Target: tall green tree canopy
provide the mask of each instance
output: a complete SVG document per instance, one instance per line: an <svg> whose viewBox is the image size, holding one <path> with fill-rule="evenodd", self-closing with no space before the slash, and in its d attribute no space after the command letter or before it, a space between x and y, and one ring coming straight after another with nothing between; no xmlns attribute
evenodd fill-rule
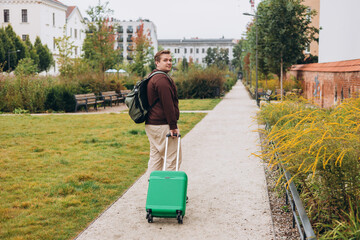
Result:
<svg viewBox="0 0 360 240"><path fill-rule="evenodd" d="M15 63L14 67L16 67L19 61L24 58L28 56L28 54L26 46L22 40L20 38L14 31L11 25L9 25L5 28L5 32L13 43L17 52L12 54L15 58Z"/></svg>
<svg viewBox="0 0 360 240"><path fill-rule="evenodd" d="M54 63L53 57L51 52L47 46L42 44L40 38L38 37L37 36L34 45L34 47L39 57L39 61L38 66L39 72L46 71L48 71L50 68Z"/></svg>
<svg viewBox="0 0 360 240"><path fill-rule="evenodd" d="M315 35L319 30L310 25L312 17L316 14L315 10L309 11L307 6L303 5L303 0L264 0L258 5L254 20L254 24L252 24L248 33L248 40L250 42L253 62L257 46L258 56L258 60L260 72L266 73L270 71L278 75L280 80L281 90L281 98L283 91L283 75L284 71L298 60L302 56L306 47L311 41L316 40ZM256 45L256 36L258 36L258 41Z"/></svg>
<svg viewBox="0 0 360 240"><path fill-rule="evenodd" d="M206 63L208 67L212 65L216 65L218 68L223 69L229 65L229 50L224 48L208 48L207 50L207 54L205 58L205 63Z"/></svg>
<svg viewBox="0 0 360 240"><path fill-rule="evenodd" d="M36 50L33 45L29 39L28 37L25 42L25 46L26 45L29 56L33 61L34 64L38 67L40 60Z"/></svg>
<svg viewBox="0 0 360 240"><path fill-rule="evenodd" d="M109 18L113 11L108 8L108 1L103 6L100 1L98 5L94 7L90 7L87 13L92 21L87 23L88 27L88 31L85 38L83 48L84 54L84 58L90 62L94 68L99 70L103 72L108 69L113 67L120 62L120 51L115 49L114 50L115 36L115 27L109 24Z"/></svg>
<svg viewBox="0 0 360 240"><path fill-rule="evenodd" d="M17 58L15 46L13 42L6 32L2 27L0 30L0 45L2 45L3 49L4 56L3 57L1 60L1 62L3 66L3 70L5 71L12 69L16 66ZM9 58L10 60L10 69L9 68ZM0 52L0 56L1 58L1 54Z"/></svg>
<svg viewBox="0 0 360 240"><path fill-rule="evenodd" d="M234 68L239 70L240 71L244 70L242 69L242 56L244 51L244 47L243 44L245 40L244 39L240 39L237 44L234 46L233 51L233 58L231 62L231 63L234 67Z"/></svg>
<svg viewBox="0 0 360 240"><path fill-rule="evenodd" d="M139 76L144 77L146 73L146 69L145 66L149 61L149 55L151 50L151 46L150 33L144 31L144 24L142 23L137 27L136 36L132 38L133 42L131 56L134 62L132 65L132 70Z"/></svg>
<svg viewBox="0 0 360 240"><path fill-rule="evenodd" d="M315 35L319 31L314 27L310 26L312 16L313 16L317 13L313 10L308 12L308 7L302 4L303 0L263 0L258 6L255 21L251 28L250 39L254 53L256 49L255 36L256 38L256 26L258 29L258 51L259 63L263 61L271 71L279 75L281 74L280 65L283 65L283 69L286 69L296 62L302 55L306 47L311 41L316 40Z"/></svg>

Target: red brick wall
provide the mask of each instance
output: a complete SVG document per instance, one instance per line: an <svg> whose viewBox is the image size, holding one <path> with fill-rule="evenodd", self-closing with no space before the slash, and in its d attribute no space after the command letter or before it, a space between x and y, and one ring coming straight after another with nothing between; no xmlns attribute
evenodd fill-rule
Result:
<svg viewBox="0 0 360 240"><path fill-rule="evenodd" d="M313 101L321 107L328 108L335 105L340 103L342 99L352 97L359 97L360 93L360 72L323 72L301 71L291 71L287 74L295 77L301 82L303 90L303 96L308 99ZM315 79L317 76L318 80L316 96L314 95L315 91L316 84Z"/></svg>

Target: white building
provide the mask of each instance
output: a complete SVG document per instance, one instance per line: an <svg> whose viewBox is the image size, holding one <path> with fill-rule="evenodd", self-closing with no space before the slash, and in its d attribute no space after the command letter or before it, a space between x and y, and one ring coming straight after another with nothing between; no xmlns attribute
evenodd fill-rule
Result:
<svg viewBox="0 0 360 240"><path fill-rule="evenodd" d="M123 21L115 19L111 19L111 24L116 27L117 31L117 38L116 42L115 47L121 50L123 54L124 60L132 60L128 57L131 50L131 45L133 44L132 37L136 36L137 29L139 28L141 24L144 24L144 34L149 34L150 42L151 40L151 45L154 49L154 53L156 53L158 49L157 29L154 23L146 19L139 19L135 21L127 21L123 20Z"/></svg>
<svg viewBox="0 0 360 240"><path fill-rule="evenodd" d="M176 63L185 57L188 61L192 61L199 64L205 66L205 58L207 54L207 49L210 48L228 49L230 62L233 58L233 48L236 44L238 40L232 39L227 39L223 38L217 39L200 39L196 38L194 39L159 39L158 43L163 49L167 49L171 51L172 55L174 58L174 63Z"/></svg>
<svg viewBox="0 0 360 240"><path fill-rule="evenodd" d="M319 36L319 63L339 61L356 59L360 59L360 31L358 31L357 24L360 23L360 13L359 15L360 4L360 0L348 0L344 1L332 0L322 0L320 3L320 26L321 28Z"/></svg>
<svg viewBox="0 0 360 240"><path fill-rule="evenodd" d="M69 7L56 0L4 0L0 0L0 17L1 27L5 27L9 24L11 24L16 34L20 36L24 41L28 37L33 44L37 36L40 37L42 44L46 44L53 54L55 62L58 54L58 51L55 45L55 39L64 36L64 27L67 26L65 31L74 43L75 47L74 56L80 56L83 40L85 37L85 27L82 23L83 19L77 7ZM50 73L58 73L56 64L55 68L50 70Z"/></svg>
<svg viewBox="0 0 360 240"><path fill-rule="evenodd" d="M82 48L83 42L86 36L85 32L87 27L85 23L84 25L84 20L80 11L78 7L74 6L70 6L67 8L66 15L66 32L67 36L70 36L70 41L74 43L73 44L75 47L73 53L73 57L81 57L82 53Z"/></svg>

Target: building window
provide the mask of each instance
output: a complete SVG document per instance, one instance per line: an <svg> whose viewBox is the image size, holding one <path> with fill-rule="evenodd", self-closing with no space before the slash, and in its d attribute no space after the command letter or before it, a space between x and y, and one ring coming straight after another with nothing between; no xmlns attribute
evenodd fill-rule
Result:
<svg viewBox="0 0 360 240"><path fill-rule="evenodd" d="M78 47L75 47L75 56L79 55L78 54Z"/></svg>
<svg viewBox="0 0 360 240"><path fill-rule="evenodd" d="M22 40L25 41L29 38L29 35L22 35Z"/></svg>
<svg viewBox="0 0 360 240"><path fill-rule="evenodd" d="M70 37L72 37L72 28L70 28Z"/></svg>
<svg viewBox="0 0 360 240"><path fill-rule="evenodd" d="M53 13L53 26L55 26L55 13Z"/></svg>
<svg viewBox="0 0 360 240"><path fill-rule="evenodd" d="M53 50L56 50L56 41L54 36L53 39Z"/></svg>
<svg viewBox="0 0 360 240"><path fill-rule="evenodd" d="M127 38L127 42L133 42L132 35L129 34Z"/></svg>
<svg viewBox="0 0 360 240"><path fill-rule="evenodd" d="M190 48L190 53L193 53L193 48Z"/></svg>
<svg viewBox="0 0 360 240"><path fill-rule="evenodd" d="M310 44L308 44L305 49L305 53L308 54L310 54Z"/></svg>
<svg viewBox="0 0 360 240"><path fill-rule="evenodd" d="M22 9L22 21L23 23L27 23L28 21L27 9Z"/></svg>
<svg viewBox="0 0 360 240"><path fill-rule="evenodd" d="M334 102L337 103L338 99L337 98L337 87L335 86L334 98Z"/></svg>
<svg viewBox="0 0 360 240"><path fill-rule="evenodd" d="M10 21L9 9L4 9L4 21L5 23Z"/></svg>
<svg viewBox="0 0 360 240"><path fill-rule="evenodd" d="M205 53L205 48L202 48L202 53Z"/></svg>
<svg viewBox="0 0 360 240"><path fill-rule="evenodd" d="M186 55L187 52L187 48L184 48L184 52Z"/></svg>
<svg viewBox="0 0 360 240"><path fill-rule="evenodd" d="M74 29L74 35L76 39L77 37L77 29Z"/></svg>
<svg viewBox="0 0 360 240"><path fill-rule="evenodd" d="M132 26L128 26L127 29L127 33L133 33L133 27Z"/></svg>
<svg viewBox="0 0 360 240"><path fill-rule="evenodd" d="M199 52L199 48L196 48L196 52L198 55Z"/></svg>

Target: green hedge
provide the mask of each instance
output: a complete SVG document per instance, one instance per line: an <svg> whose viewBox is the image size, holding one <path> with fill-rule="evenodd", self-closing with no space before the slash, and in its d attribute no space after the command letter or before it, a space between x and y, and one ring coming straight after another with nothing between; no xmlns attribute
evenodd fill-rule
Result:
<svg viewBox="0 0 360 240"><path fill-rule="evenodd" d="M130 90L139 78L132 75L128 76L104 75L98 73L90 72L71 78L51 77L29 76L24 75L11 77L4 77L0 78L0 112L12 112L22 110L26 110L32 113L41 112L50 112L54 111L61 112L74 112L75 104L74 94L91 93L98 94L103 91L116 91L118 92L126 86ZM175 72L173 78L177 86L180 99L199 98L212 98L217 97L227 91L229 91L236 82L235 75L213 67L208 69L195 68L191 68L186 72Z"/></svg>
<svg viewBox="0 0 360 240"><path fill-rule="evenodd" d="M236 82L236 78L234 74L230 75L231 74L226 75L226 71L219 69L215 67L203 69L197 68L190 68L188 72L177 72L173 77L177 86L179 99L183 99L200 98L200 99L207 98L213 98L226 91L229 91Z"/></svg>

